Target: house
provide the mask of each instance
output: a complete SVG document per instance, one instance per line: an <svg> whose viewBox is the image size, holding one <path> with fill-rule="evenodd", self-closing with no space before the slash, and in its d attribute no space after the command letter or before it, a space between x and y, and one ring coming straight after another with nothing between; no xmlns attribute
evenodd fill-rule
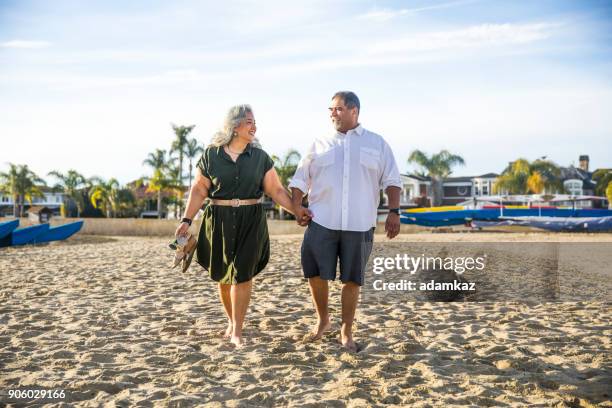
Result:
<svg viewBox="0 0 612 408"><path fill-rule="evenodd" d="M470 198L477 197L485 197L493 194L492 191L495 180L499 175L496 173L488 173L478 176L450 177L443 180L443 195L442 205L456 205ZM433 201L433 192L430 177L413 174L401 174L402 185L402 189L400 197L400 207L404 209L418 207L429 207ZM387 208L387 198L384 194L380 208Z"/></svg>
<svg viewBox="0 0 612 408"><path fill-rule="evenodd" d="M572 165L568 167L561 167L561 175L560 177L563 183L564 189L571 195L593 195L596 183L592 178L593 173L589 171L589 155L581 155L579 158L579 167L575 167Z"/></svg>
<svg viewBox="0 0 612 408"><path fill-rule="evenodd" d="M63 192L58 192L46 186L43 186L39 188L43 194L43 197L34 197L31 203L26 200L24 204L26 212L29 207L34 206L48 207L54 214L59 215L61 206L63 202L64 196ZM13 197L10 195L0 193L0 215L7 214L13 214L13 205L14 207Z"/></svg>

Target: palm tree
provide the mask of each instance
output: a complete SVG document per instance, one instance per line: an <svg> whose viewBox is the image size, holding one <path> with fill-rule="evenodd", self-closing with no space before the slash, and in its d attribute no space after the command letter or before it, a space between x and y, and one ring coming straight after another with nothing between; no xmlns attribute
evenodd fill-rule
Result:
<svg viewBox="0 0 612 408"><path fill-rule="evenodd" d="M162 193L165 191L179 189L174 178L168 174L168 169L155 169L152 177L148 179L149 184L147 190L149 192L157 192L157 206L158 218L161 218L162 198Z"/></svg>
<svg viewBox="0 0 612 408"><path fill-rule="evenodd" d="M452 154L446 150L442 150L438 153L434 154L430 157L425 153L419 150L413 150L408 159L408 163L415 163L423 169L431 179L433 194L433 205L436 206L440 205L442 201L443 189L442 185L443 179L449 177L452 172L452 167L456 165L464 165L465 161L461 156Z"/></svg>
<svg viewBox="0 0 612 408"><path fill-rule="evenodd" d="M547 191L552 192L562 190L562 184L560 178L560 170L558 166L550 161L542 159L538 159L532 162L522 158L508 164L508 166L496 180L493 189L494 193L519 194L528 194L530 193L539 194Z"/></svg>
<svg viewBox="0 0 612 408"><path fill-rule="evenodd" d="M271 157L274 163L274 166L278 175L282 185L287 189L291 178L294 175L301 157L300 153L294 149L289 149L283 158L273 155ZM279 215L280 219L285 219L284 209L280 206L278 206L279 210Z"/></svg>
<svg viewBox="0 0 612 408"><path fill-rule="evenodd" d="M24 209L25 201L32 203L33 198L38 197L44 197L41 187L46 185L45 181L29 169L27 165L16 165L9 162L9 172L0 172L0 190L5 193L10 195L13 199L13 214L15 217L24 215Z"/></svg>
<svg viewBox="0 0 612 408"><path fill-rule="evenodd" d="M114 217L119 206L119 183L116 179L112 178L106 182L101 179L90 191L90 200L94 208L101 208L104 213L106 214L107 218Z"/></svg>
<svg viewBox="0 0 612 408"><path fill-rule="evenodd" d="M280 180L283 186L287 187L291 178L294 175L301 157L300 153L294 149L290 149L285 155L282 159L275 155L271 157L274 162L274 165L277 172Z"/></svg>
<svg viewBox="0 0 612 408"><path fill-rule="evenodd" d="M161 149L156 149L155 153L149 153L148 157L143 162L143 163L153 168L153 177L148 178L149 184L147 191L152 191L157 192L157 206L158 218L161 218L162 200L162 195L163 191L169 188L172 184L166 173L167 172L168 164L166 157L166 151Z"/></svg>
<svg viewBox="0 0 612 408"><path fill-rule="evenodd" d="M612 208L612 181L610 181L607 186L605 193L608 200L608 206L611 210Z"/></svg>
<svg viewBox="0 0 612 408"><path fill-rule="evenodd" d="M63 191L64 195L64 199L68 198L76 204L77 210L77 217L79 217L84 208L84 199L81 190L85 185L86 178L76 171L71 169L65 174L58 171L52 171L47 174L56 178L60 181L54 186L55 190ZM65 202L64 207L65 209Z"/></svg>
<svg viewBox="0 0 612 408"><path fill-rule="evenodd" d="M186 126L178 126L172 123L171 125L175 134L175 138L171 146L171 153L178 153L179 163L178 170L179 168L179 182L180 186L183 186L182 178L183 172L183 158L186 152L186 148L189 142L188 136L196 125ZM182 203L180 203L180 210L182 213ZM182 193L179 199L179 201L182 197Z"/></svg>
<svg viewBox="0 0 612 408"><path fill-rule="evenodd" d="M602 196L606 195L606 191L609 185L612 180L612 169L599 169L593 173L592 178L594 180L597 182L594 191L596 195Z"/></svg>
<svg viewBox="0 0 612 408"><path fill-rule="evenodd" d="M148 165L154 169L161 169L165 167L167 162L166 159L166 151L162 149L156 149L155 152L149 154L142 164Z"/></svg>
<svg viewBox="0 0 612 408"><path fill-rule="evenodd" d="M188 142L185 149L185 154L189 161L189 190L191 189L192 179L193 164L193 160L203 153L204 149L195 138L191 138Z"/></svg>

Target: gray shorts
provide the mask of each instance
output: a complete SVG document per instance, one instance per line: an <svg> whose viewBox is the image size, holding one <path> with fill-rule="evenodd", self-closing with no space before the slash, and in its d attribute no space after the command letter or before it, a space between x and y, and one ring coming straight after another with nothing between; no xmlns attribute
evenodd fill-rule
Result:
<svg viewBox="0 0 612 408"><path fill-rule="evenodd" d="M344 283L351 281L362 287L364 280L365 268L372 249L374 228L364 232L332 230L324 227L312 221L305 232L301 250L301 261L305 279L317 276L325 280L335 280L338 258L340 262L340 280Z"/></svg>

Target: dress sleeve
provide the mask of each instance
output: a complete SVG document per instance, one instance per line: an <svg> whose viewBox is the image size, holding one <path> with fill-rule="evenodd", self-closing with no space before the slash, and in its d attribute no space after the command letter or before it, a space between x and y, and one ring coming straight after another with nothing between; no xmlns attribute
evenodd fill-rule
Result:
<svg viewBox="0 0 612 408"><path fill-rule="evenodd" d="M209 179L211 179L209 171L209 153L210 149L208 147L203 153L196 165L197 168L199 168L203 175Z"/></svg>
<svg viewBox="0 0 612 408"><path fill-rule="evenodd" d="M269 155L265 152L264 153L264 175L272 168L274 167L274 162Z"/></svg>

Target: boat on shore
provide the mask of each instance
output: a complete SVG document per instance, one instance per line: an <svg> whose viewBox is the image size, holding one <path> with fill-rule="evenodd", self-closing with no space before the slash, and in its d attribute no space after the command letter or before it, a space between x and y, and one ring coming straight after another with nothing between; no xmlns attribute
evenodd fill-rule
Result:
<svg viewBox="0 0 612 408"><path fill-rule="evenodd" d="M518 225L539 227L556 231L583 231L588 230L595 231L612 231L608 223L612 215L612 210L600 208L576 208L575 201L599 199L605 201L605 197L583 196L559 196L553 197L547 196L544 205L542 197L519 196L521 201L527 201L529 205L503 205L504 200L512 202L520 201L516 197L511 196L497 197L474 198L472 206L440 207L428 209L408 210L402 213L400 218L402 223L432 227L454 226L458 225L475 226L479 228L494 226ZM554 202L573 202L572 207L557 207L550 204ZM499 205L491 204L491 201L500 201ZM579 225L587 225L586 230ZM478 201L485 201L478 206ZM583 220L584 219L589 220L586 224Z"/></svg>
<svg viewBox="0 0 612 408"><path fill-rule="evenodd" d="M0 247L7 247L50 242L64 240L80 231L85 221L78 221L52 227L47 223L34 225L16 229L20 220L14 220L0 224Z"/></svg>
<svg viewBox="0 0 612 408"><path fill-rule="evenodd" d="M38 224L13 230L13 231L0 240L0 247L16 246L23 245L31 243L34 239L49 229L49 224Z"/></svg>
<svg viewBox="0 0 612 408"><path fill-rule="evenodd" d="M19 225L19 219L3 222L0 223L0 239L4 238L5 237L15 230Z"/></svg>

